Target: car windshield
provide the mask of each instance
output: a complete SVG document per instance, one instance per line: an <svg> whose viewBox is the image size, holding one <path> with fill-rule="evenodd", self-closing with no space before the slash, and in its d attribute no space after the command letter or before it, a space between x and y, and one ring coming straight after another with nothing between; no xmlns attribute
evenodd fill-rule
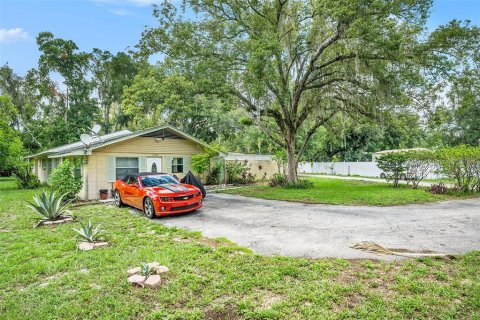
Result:
<svg viewBox="0 0 480 320"><path fill-rule="evenodd" d="M155 176L150 176L142 177L141 180L143 187L151 187L158 186L164 184L177 184L179 183L176 179L171 176L167 175L157 175Z"/></svg>

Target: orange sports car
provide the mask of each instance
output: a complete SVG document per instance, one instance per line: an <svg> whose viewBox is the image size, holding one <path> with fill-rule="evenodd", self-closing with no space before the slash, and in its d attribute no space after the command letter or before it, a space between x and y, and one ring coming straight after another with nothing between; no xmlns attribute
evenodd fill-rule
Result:
<svg viewBox="0 0 480 320"><path fill-rule="evenodd" d="M157 216L163 216L180 213L194 211L202 207L202 193L197 187L187 184L182 184L173 177L164 173L136 173L132 174L128 174L122 179L115 182L113 187L115 203L119 207L125 204L139 209L144 211L145 215L149 218L153 219Z"/></svg>

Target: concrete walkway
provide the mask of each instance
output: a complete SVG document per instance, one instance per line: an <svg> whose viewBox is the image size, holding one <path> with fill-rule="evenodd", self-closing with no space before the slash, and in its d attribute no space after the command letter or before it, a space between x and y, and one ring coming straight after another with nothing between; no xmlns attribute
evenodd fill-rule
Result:
<svg viewBox="0 0 480 320"><path fill-rule="evenodd" d="M344 206L305 204L291 202L257 199L225 194L208 194L203 208L194 213L167 217L155 220L167 226L173 226L194 231L201 231L206 237L225 237L241 245L263 254L318 258L325 257L394 259L390 256L372 254L349 248L352 243L369 240L390 248L403 248L411 250L431 250L444 253L457 254L480 249L480 199L449 201L431 204L388 207Z"/></svg>

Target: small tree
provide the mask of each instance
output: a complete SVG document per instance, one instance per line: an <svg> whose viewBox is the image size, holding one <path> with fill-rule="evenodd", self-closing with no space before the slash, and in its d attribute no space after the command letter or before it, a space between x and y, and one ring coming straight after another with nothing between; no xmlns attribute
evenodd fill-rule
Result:
<svg viewBox="0 0 480 320"><path fill-rule="evenodd" d="M385 173L385 180L393 182L394 187L397 187L401 179L405 174L405 162L407 161L407 157L406 153L395 152L393 153L389 153L381 156L378 160L377 166Z"/></svg>
<svg viewBox="0 0 480 320"><path fill-rule="evenodd" d="M411 181L414 189L418 188L419 183L424 179L431 173L436 169L435 156L433 152L429 151L410 151L405 153L406 157L404 164L405 173L407 181Z"/></svg>
<svg viewBox="0 0 480 320"><path fill-rule="evenodd" d="M55 168L49 178L49 185L55 190L62 194L67 194L65 199L72 199L76 198L82 187L83 183L79 168L79 164L71 160L64 160Z"/></svg>
<svg viewBox="0 0 480 320"><path fill-rule="evenodd" d="M480 148L462 145L454 148L448 148L438 151L437 155L438 162L441 168L441 172L447 176L455 182L455 187L463 192L476 191L480 191Z"/></svg>
<svg viewBox="0 0 480 320"><path fill-rule="evenodd" d="M195 172L196 173L200 175L209 170L210 166L210 161L213 155L210 153L204 153L200 154L192 155L192 167Z"/></svg>

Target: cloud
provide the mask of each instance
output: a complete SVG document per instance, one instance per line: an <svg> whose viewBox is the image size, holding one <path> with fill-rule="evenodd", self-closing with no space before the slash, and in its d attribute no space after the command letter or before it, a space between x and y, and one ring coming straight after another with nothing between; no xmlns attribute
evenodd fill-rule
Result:
<svg viewBox="0 0 480 320"><path fill-rule="evenodd" d="M115 15L122 16L133 16L133 13L127 10L123 9L110 9L109 12Z"/></svg>
<svg viewBox="0 0 480 320"><path fill-rule="evenodd" d="M6 29L2 28L1 30L0 28L0 43L5 43L23 41L28 40L29 36L28 33L21 28L16 28Z"/></svg>
<svg viewBox="0 0 480 320"><path fill-rule="evenodd" d="M107 4L124 5L128 5L128 4L137 6L141 7L145 6L149 6L152 4L159 4L164 2L166 0L93 0L94 2Z"/></svg>

